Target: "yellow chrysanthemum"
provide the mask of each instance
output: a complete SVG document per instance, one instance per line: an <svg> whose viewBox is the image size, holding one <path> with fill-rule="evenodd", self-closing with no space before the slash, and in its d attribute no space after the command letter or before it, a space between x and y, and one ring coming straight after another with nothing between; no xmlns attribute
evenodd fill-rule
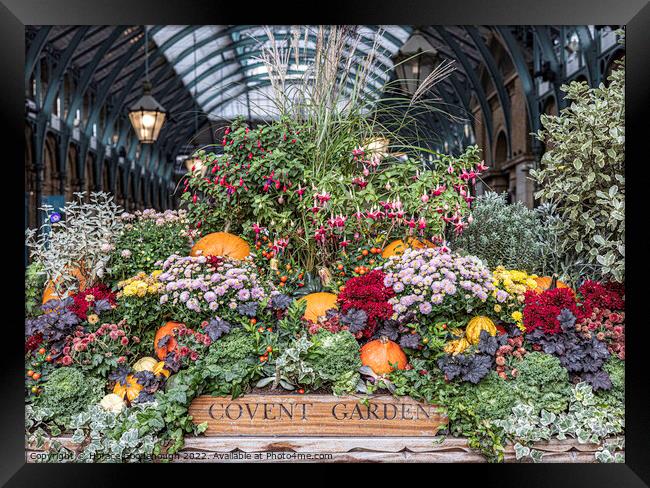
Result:
<svg viewBox="0 0 650 488"><path fill-rule="evenodd" d="M517 310L517 311L512 312L511 316L514 320L518 322L522 320L523 317L522 312Z"/></svg>

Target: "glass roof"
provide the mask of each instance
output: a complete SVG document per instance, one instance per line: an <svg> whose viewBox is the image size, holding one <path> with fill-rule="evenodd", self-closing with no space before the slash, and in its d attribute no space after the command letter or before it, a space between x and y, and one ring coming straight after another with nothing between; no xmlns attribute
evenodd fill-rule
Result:
<svg viewBox="0 0 650 488"><path fill-rule="evenodd" d="M213 119L231 119L241 114L251 119L262 120L274 117L277 113L270 100L272 90L268 70L262 59L265 52L274 47L288 53L292 53L292 38L294 34L299 40L300 57L296 60L291 54L286 80L297 82L303 80L308 66L316 54L316 26L264 26L244 25L192 26L180 26L148 27L155 42L202 109ZM377 77L366 86L366 97L376 98L381 88L388 80L393 66L392 59L410 36L412 30L411 26L355 26L354 45L349 45L353 57L361 61L376 46L371 71Z"/></svg>

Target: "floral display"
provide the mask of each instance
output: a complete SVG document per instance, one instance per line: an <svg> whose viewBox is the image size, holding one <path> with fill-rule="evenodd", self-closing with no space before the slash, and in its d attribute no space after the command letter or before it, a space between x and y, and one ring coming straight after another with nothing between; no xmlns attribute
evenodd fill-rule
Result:
<svg viewBox="0 0 650 488"><path fill-rule="evenodd" d="M253 266L247 262L225 258L200 256L196 257L173 255L163 262L162 273L157 277L164 287L164 293L159 297L160 305L167 309L174 309L176 313L175 318L189 325L216 317L226 320L250 321L256 316L262 300L268 298L268 291L258 277Z"/></svg>
<svg viewBox="0 0 650 488"><path fill-rule="evenodd" d="M341 311L348 316L342 321L350 323L350 331L366 338L372 337L380 322L390 319L393 314L393 308L389 301L396 295L392 289L384 284L385 274L380 270L374 270L364 276L357 277L347 280L346 285L337 298L341 305ZM354 316L359 316L358 323L354 321Z"/></svg>
<svg viewBox="0 0 650 488"><path fill-rule="evenodd" d="M124 229L114 243L110 245L110 259L107 265L111 277L116 281L125 280L141 272L147 274L157 269L157 263L165 259L172 254L187 254L189 250L190 239L191 235L186 226L186 214L185 210L157 212L152 209L131 213L122 213L119 217L120 222L124 225Z"/></svg>
<svg viewBox="0 0 650 488"><path fill-rule="evenodd" d="M561 118L582 119L573 107L548 120L541 135L553 142L535 178L549 186L541 192L550 201L535 209L508 203L504 194L477 195L479 178L488 169L475 145L446 155L431 150L403 127L392 128L390 115L355 105L340 109L341 72L314 66L320 85L303 87L306 91L280 105L278 118L252 126L239 117L218 130L219 151L197 150L195 167L180 179L181 210L123 212L108 194L78 195L58 213L47 209L44 227L26 232L29 260L25 285L25 418L27 446L38 445L49 456L78 462L152 460L182 452L187 438L204 434L210 425L193 415L200 396L295 395L296 404L310 404L309 395L355 397L371 418L370 400L376 395L407 397L441 412L440 435L467 439L467 449L497 463L508 459L544 461L534 443L568 439L599 445L594 461L624 462L619 443L625 433L625 307L622 179L586 199L594 226L574 212L586 190L563 192L563 153L574 166L586 153L573 142L563 149L561 133L586 135ZM619 129L612 127L597 137L622 165ZM574 86L569 90L576 100L604 95L617 101L609 88L586 91ZM271 63L268 52L263 65L280 82L286 72ZM607 227L607 213L616 221L611 232L596 234ZM587 225L589 242L574 233ZM334 65L348 59L340 51Z"/></svg>
<svg viewBox="0 0 650 488"><path fill-rule="evenodd" d="M384 285L392 289L396 295L388 301L393 306L394 316L397 320L409 319L423 322L427 317L448 318L451 323L455 314L468 314L484 305L489 295L494 289L490 271L475 257L458 255L441 248L414 250L408 249L398 258L391 258L383 267L385 274Z"/></svg>
<svg viewBox="0 0 650 488"><path fill-rule="evenodd" d="M71 336L67 337L62 350L62 355L56 361L64 366L73 366L85 371L89 371L95 375L106 377L110 371L121 365L128 363L141 341L139 337L130 334L125 320L118 324L102 324L94 332L78 330Z"/></svg>

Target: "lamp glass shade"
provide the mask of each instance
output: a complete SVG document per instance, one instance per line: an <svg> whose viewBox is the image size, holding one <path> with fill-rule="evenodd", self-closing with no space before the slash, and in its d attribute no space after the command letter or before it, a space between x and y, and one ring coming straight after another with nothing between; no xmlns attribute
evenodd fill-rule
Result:
<svg viewBox="0 0 650 488"><path fill-rule="evenodd" d="M149 144L155 142L158 138L161 129L166 119L166 110L150 95L150 90L145 87L144 95L129 108L129 118L138 138L141 143Z"/></svg>

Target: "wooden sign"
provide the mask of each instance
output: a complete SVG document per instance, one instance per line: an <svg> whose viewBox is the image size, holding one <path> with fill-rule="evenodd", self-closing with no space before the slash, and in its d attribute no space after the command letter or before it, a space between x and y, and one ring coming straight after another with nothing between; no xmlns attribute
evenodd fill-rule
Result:
<svg viewBox="0 0 650 488"><path fill-rule="evenodd" d="M338 397L330 395L247 395L234 400L228 397L199 396L191 404L189 410L195 424L207 422L208 427L204 435L213 436L233 435L242 436L286 435L295 436L431 436L435 435L441 426L447 424L447 419L440 407L415 401L408 397L374 396L365 401L353 396Z"/></svg>

